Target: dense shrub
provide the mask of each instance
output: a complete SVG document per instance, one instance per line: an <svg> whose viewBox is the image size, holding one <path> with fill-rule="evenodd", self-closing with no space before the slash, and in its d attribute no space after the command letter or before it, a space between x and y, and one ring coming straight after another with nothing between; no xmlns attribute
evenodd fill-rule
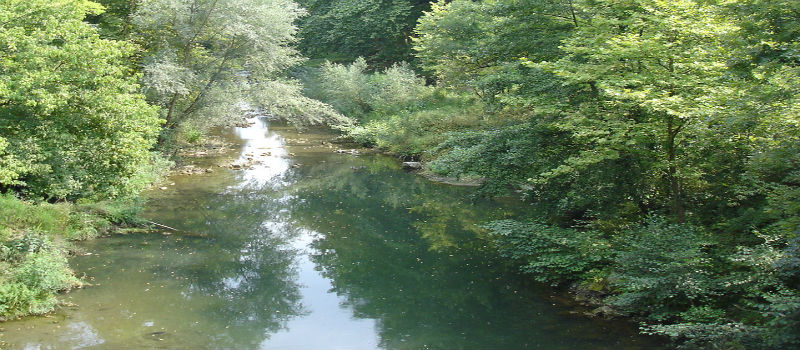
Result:
<svg viewBox="0 0 800 350"><path fill-rule="evenodd" d="M0 295L0 321L30 314L42 314L52 311L58 302L55 296L57 292L69 289L81 284L69 268L63 250L50 241L47 237L36 234L26 233L20 238L2 242L0 246Z"/></svg>
<svg viewBox="0 0 800 350"><path fill-rule="evenodd" d="M644 319L643 332L664 335L679 341L684 348L757 348L792 349L800 345L800 334L796 331L800 322L800 293L797 288L797 238L759 235L763 243L750 247L740 246L736 252L730 252L711 240L712 236L694 225L670 223L662 218L651 218L646 224L631 229L624 233L616 244L613 271L610 278L616 293L606 301L624 313L641 315Z"/></svg>
<svg viewBox="0 0 800 350"><path fill-rule="evenodd" d="M134 199L98 202L93 202L85 204L66 203L34 203L21 200L11 195L0 195L0 240L12 238L16 234L32 230L54 237L58 237L69 240L80 240L93 238L103 231L108 230L112 224L121 225L137 225L142 223L138 215L141 210L142 202Z"/></svg>
<svg viewBox="0 0 800 350"><path fill-rule="evenodd" d="M381 71L370 73L366 62L360 58L348 65L327 62L320 68L317 76L304 78L310 86L307 93L332 106L341 113L360 122L360 124L342 128L347 137L360 144L377 147L392 153L410 157L421 157L447 139L448 132L477 128L485 122L483 107L476 98L467 94L450 92L425 85L425 80L419 76L405 63L396 64Z"/></svg>
<svg viewBox="0 0 800 350"><path fill-rule="evenodd" d="M624 233L615 245L618 250L614 258L613 286L617 289L618 294L610 302L622 311L628 313L646 314L648 318L655 320L665 320L693 305L708 303L722 293L714 274L714 266L706 248L710 243L707 235L699 228L686 224L672 224L661 218L650 218L646 225L631 229Z"/></svg>
<svg viewBox="0 0 800 350"><path fill-rule="evenodd" d="M366 63L363 59L359 58L350 65L344 65L327 62L323 65L320 76L320 94L319 98L324 102L332 106L339 112L349 117L358 119L362 118L368 112L370 107L367 103L371 89L368 84L369 77L366 71L368 67Z"/></svg>
<svg viewBox="0 0 800 350"><path fill-rule="evenodd" d="M396 64L379 72L369 73L367 63L362 57L348 65L326 62L319 72L318 82L319 86L312 91L311 95L332 106L339 112L348 117L361 121L388 116L407 109L413 109L426 101L432 92L432 88L426 87L424 79L418 77L410 67L404 63ZM367 116L373 112L373 118Z"/></svg>
<svg viewBox="0 0 800 350"><path fill-rule="evenodd" d="M31 314L40 314L52 311L58 303L56 296L59 292L81 284L67 265L67 241L92 238L109 229L112 224L129 225L141 223L138 215L142 203L135 201L117 201L86 204L60 203L56 204L27 202L8 194L0 195L0 320L9 319Z"/></svg>
<svg viewBox="0 0 800 350"><path fill-rule="evenodd" d="M358 143L379 148L393 154L410 157L430 157L439 144L446 141L449 133L479 127L484 121L481 116L481 109L479 104L464 96L443 94L439 92L424 102L424 106L410 108L387 114L372 112L368 117L369 121L362 124L346 128L346 135Z"/></svg>
<svg viewBox="0 0 800 350"><path fill-rule="evenodd" d="M510 220L502 220L488 223L482 226L489 230L503 256L519 262L523 271L531 274L534 279L538 281L556 285L580 279L590 270L602 267L608 261L609 247L609 242L601 238L599 234L592 232L585 232L532 222L521 222Z"/></svg>

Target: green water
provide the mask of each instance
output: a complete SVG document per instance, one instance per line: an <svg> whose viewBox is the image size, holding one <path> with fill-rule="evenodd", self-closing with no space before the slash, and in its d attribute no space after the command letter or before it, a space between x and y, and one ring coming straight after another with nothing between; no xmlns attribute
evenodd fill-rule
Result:
<svg viewBox="0 0 800 350"><path fill-rule="evenodd" d="M184 231L120 236L83 243L79 246L86 254L71 259L74 270L94 285L65 295L70 304L52 315L4 323L2 339L15 349L117 349L121 348L248 349L662 349L657 341L637 335L635 324L590 319L555 301L552 290L529 283L492 254L476 225L487 220L514 216L519 204L470 200L473 189L436 184L399 169L397 160L386 156L336 154L323 133L296 133L293 129L277 127L277 134L260 121L248 129L236 129L243 147L221 157L231 159L251 157L262 162L247 170L217 169L209 174L173 177L165 190L152 190L147 218Z"/></svg>

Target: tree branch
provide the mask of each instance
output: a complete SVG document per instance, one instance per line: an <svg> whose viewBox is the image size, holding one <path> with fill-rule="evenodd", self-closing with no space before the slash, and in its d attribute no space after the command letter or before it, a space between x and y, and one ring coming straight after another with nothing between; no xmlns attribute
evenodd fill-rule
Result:
<svg viewBox="0 0 800 350"><path fill-rule="evenodd" d="M183 112L182 115L184 116L196 110L197 103L203 98L210 89L213 84L217 82L219 75L223 72L225 68L227 63L231 57L231 53L242 46L236 46L236 39L233 39L230 44L229 48L226 50L225 54L222 59L222 61L215 72L209 77L209 80Z"/></svg>

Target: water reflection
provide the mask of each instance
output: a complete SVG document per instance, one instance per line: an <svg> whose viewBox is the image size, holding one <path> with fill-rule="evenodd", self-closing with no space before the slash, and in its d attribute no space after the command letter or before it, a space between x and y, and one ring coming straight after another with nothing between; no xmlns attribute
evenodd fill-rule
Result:
<svg viewBox="0 0 800 350"><path fill-rule="evenodd" d="M327 160L299 170L304 185L295 188L292 217L299 224L324 234L313 242L312 260L333 285L332 291L345 298L343 304L354 311L354 317L378 320L379 346L386 349L635 349L654 344L638 344L634 329L610 329L611 325L560 312L532 287L520 282L521 278L494 255L477 224L492 218L497 219L514 213L487 202L470 203L467 189L435 185L399 171L395 161L381 157L350 157L344 161ZM315 163L312 157L303 162Z"/></svg>
<svg viewBox="0 0 800 350"><path fill-rule="evenodd" d="M284 140L280 135L268 132L268 122L263 118L256 117L246 120L252 126L245 128L235 128L235 133L243 142L241 154L234 163L242 167L243 171L239 176L241 180L235 187L242 188L251 188L251 190L258 190L267 187L274 189L284 187L290 183L283 180L290 168L290 162L288 152L284 146Z"/></svg>
<svg viewBox="0 0 800 350"><path fill-rule="evenodd" d="M242 347L253 348L268 338L270 334L284 328L287 321L304 313L301 302L300 285L297 281L297 250L290 243L297 234L284 221L285 217L280 211L282 199L266 196L250 187L239 190L229 190L218 198L210 198L197 210L184 212L177 217L182 219L165 220L176 227L186 227L184 223L205 221L203 225L190 226L207 234L207 238L201 240L202 261L177 268L173 265L163 265L158 273L164 275L168 273L186 282L187 297L199 296L214 298L204 300L203 308L207 309L207 317L224 324L230 331L223 337L214 337L215 344L225 347Z"/></svg>
<svg viewBox="0 0 800 350"><path fill-rule="evenodd" d="M86 274L95 286L69 294L70 302L80 306L65 310L52 319L34 318L6 325L9 332L3 339L15 348L55 349L72 348L261 348L271 335L287 328L288 321L308 314L303 304L298 268L300 249L294 244L298 237L309 232L297 230L288 222L291 198L279 191L290 168L281 140L275 133L265 137L267 125L257 120L253 127L236 131L246 140L238 160L252 158L253 150L274 147L273 151L256 155L260 161L254 162L243 171L231 172L224 169L209 174L173 177L174 185L167 190L153 192L146 216L154 221L181 230L164 234L132 235L87 242L84 248L94 254L73 259L74 269Z"/></svg>
<svg viewBox="0 0 800 350"><path fill-rule="evenodd" d="M285 138L268 131L264 121L256 120L251 128L236 129L245 145L227 158L242 165L239 171L224 169L201 175L173 177L174 186L152 192L147 217L181 231L159 234L121 236L84 243L83 249L94 254L72 259L74 270L84 273L95 286L68 294L71 305L50 318L33 318L4 324L6 341L14 348L48 349L81 348L110 349L124 348L351 349L624 349L649 348L628 324L611 324L562 313L505 265L490 250L477 223L514 215L513 211L488 202L471 203L468 189L433 184L399 169L395 158L337 154L317 136L285 128L281 131L297 145L287 150Z"/></svg>

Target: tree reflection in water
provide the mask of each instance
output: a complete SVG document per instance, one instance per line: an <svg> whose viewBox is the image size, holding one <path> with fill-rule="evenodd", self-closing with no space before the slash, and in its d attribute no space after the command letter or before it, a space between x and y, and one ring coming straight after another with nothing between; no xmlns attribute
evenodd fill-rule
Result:
<svg viewBox="0 0 800 350"><path fill-rule="evenodd" d="M269 162L250 173L221 171L190 177L174 177L175 186L166 191L154 191L147 214L152 220L187 231L169 236L130 235L85 243L87 250L97 254L75 258L76 269L96 278L97 286L73 293L73 301L81 307L64 313L61 325L44 320L19 323L13 339L6 337L13 348L229 348L244 349L285 346L308 348L311 343L327 348L380 347L387 349L578 349L632 349L631 336L636 329L627 325L628 332L577 316L565 315L540 295L549 291L538 286L524 285L518 275L495 256L486 237L476 224L515 215L509 207L481 201L471 203L468 189L437 185L399 170L397 161L388 157L336 155L328 148L297 152L291 161L276 151L267 153L259 140L241 151L270 155ZM252 140L258 140L267 129L251 130ZM290 161L306 164L298 168L290 167ZM273 135L264 140L282 142ZM305 296L308 309L300 302ZM328 289L339 297L327 295Z"/></svg>
<svg viewBox="0 0 800 350"><path fill-rule="evenodd" d="M433 184L421 178L400 172L391 158L369 156L340 162L327 162L301 169L302 185L295 188L292 218L297 224L322 233L312 244L314 251L312 259L324 276L332 280L333 291L344 298L343 306L352 308L355 317L377 319L381 347L388 349L520 349L529 348L570 349L590 346L595 349L628 347L610 343L601 325L586 326L592 321L558 313L540 294L549 290L524 285L514 269L506 265L493 252L488 241L476 224L512 215L511 209L498 209L498 204L482 201L471 203L468 189Z"/></svg>
<svg viewBox="0 0 800 350"><path fill-rule="evenodd" d="M187 297L212 297L201 306L215 324L224 325L226 330L205 335L213 338L214 347L227 348L255 348L272 334L284 328L289 320L305 313L302 304L296 264L298 251L290 244L298 233L286 220L288 198L270 188L256 188L249 186L245 188L230 188L223 194L208 193L202 196L192 190L191 204L184 202L183 208L177 212L173 209L169 216L162 219L165 223L206 236L202 241L204 259L186 265L176 266L164 265L157 274L171 273L188 282L185 290ZM179 202L173 197L169 202Z"/></svg>

